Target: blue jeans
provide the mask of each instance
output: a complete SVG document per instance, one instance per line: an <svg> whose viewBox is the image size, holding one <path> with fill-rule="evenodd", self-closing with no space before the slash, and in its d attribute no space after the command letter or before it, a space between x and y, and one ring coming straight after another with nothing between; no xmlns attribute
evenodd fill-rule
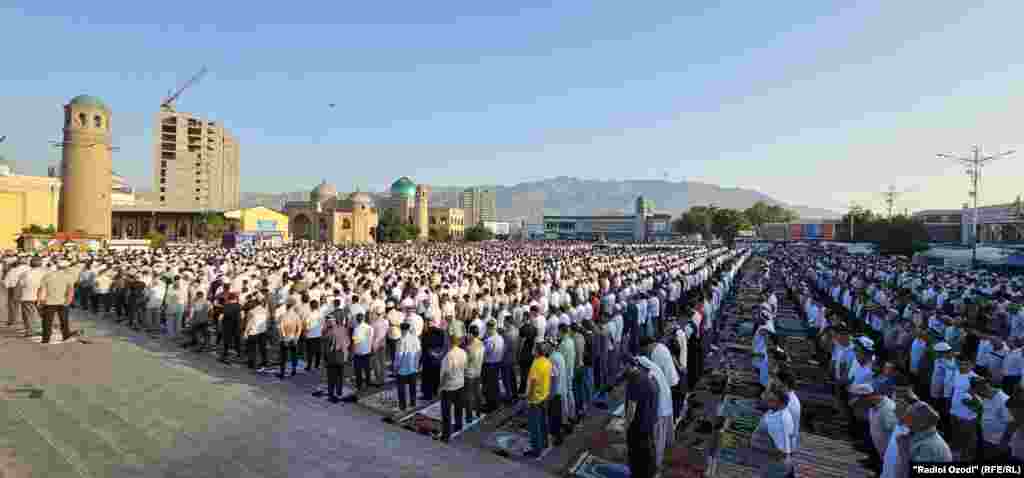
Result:
<svg viewBox="0 0 1024 478"><path fill-rule="evenodd" d="M594 395L593 388L593 371L592 367L585 366L577 370L575 391L576 403L576 410L578 415L582 416L588 407Z"/></svg>
<svg viewBox="0 0 1024 478"><path fill-rule="evenodd" d="M534 405L532 404L528 406L528 427L530 438L530 444L534 451L538 453L546 449L548 445L548 423L545 404Z"/></svg>

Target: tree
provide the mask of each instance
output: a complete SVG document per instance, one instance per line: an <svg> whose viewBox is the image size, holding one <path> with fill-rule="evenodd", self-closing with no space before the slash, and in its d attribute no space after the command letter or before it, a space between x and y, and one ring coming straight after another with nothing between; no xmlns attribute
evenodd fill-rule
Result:
<svg viewBox="0 0 1024 478"><path fill-rule="evenodd" d="M798 219L798 215L793 211L778 205L771 205L763 201L758 201L753 205L742 212L750 224L756 228L768 223L787 223Z"/></svg>
<svg viewBox="0 0 1024 478"><path fill-rule="evenodd" d="M417 226L412 224L402 224L400 218L394 209L384 209L379 218L378 223L378 229L381 242L402 242L415 239L418 236L419 230Z"/></svg>
<svg viewBox="0 0 1024 478"><path fill-rule="evenodd" d="M871 210L863 208L859 206L853 206L842 218L842 224L849 226L852 217L853 226L853 236L847 235L846 239L852 241L867 241L869 232L873 223L880 219Z"/></svg>
<svg viewBox="0 0 1024 478"><path fill-rule="evenodd" d="M715 210L713 206L693 206L685 212L673 223L673 227L676 232L687 235L701 233L705 239L710 239L710 230L711 218Z"/></svg>
<svg viewBox="0 0 1024 478"><path fill-rule="evenodd" d="M493 232L481 224L477 225L465 230L464 235L466 241L473 242L488 240L495 238Z"/></svg>
<svg viewBox="0 0 1024 478"><path fill-rule="evenodd" d="M162 234L155 231L151 231L146 233L145 237L149 242L150 247L153 249L159 249L165 246L166 241L166 237Z"/></svg>
<svg viewBox="0 0 1024 478"><path fill-rule="evenodd" d="M219 241L228 230L227 220L222 213L205 213L202 218L204 229L203 237L208 241Z"/></svg>
<svg viewBox="0 0 1024 478"><path fill-rule="evenodd" d="M712 230L713 234L729 244L733 243L739 232L750 228L750 223L743 212L735 209L723 208L715 208L711 214Z"/></svg>

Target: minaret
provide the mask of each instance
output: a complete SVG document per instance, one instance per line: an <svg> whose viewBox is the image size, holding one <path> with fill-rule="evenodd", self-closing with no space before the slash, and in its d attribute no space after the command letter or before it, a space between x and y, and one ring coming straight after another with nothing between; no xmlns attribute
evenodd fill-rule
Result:
<svg viewBox="0 0 1024 478"><path fill-rule="evenodd" d="M111 138L111 110L98 98L86 95L81 95L72 99L64 108L63 150L61 168L62 187L59 208L59 230L63 232L80 232L109 239L111 232L112 207L111 202L112 179Z"/></svg>
<svg viewBox="0 0 1024 478"><path fill-rule="evenodd" d="M419 230L418 240L426 241L429 237L429 201L430 187L426 185L421 184L416 186L416 224Z"/></svg>

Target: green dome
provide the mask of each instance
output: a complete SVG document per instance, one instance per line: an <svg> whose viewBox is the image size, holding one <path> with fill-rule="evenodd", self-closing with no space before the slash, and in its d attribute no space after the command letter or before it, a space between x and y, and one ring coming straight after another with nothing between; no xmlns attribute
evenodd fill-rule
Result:
<svg viewBox="0 0 1024 478"><path fill-rule="evenodd" d="M98 108L109 112L109 109L102 100L97 97L89 95L80 95L73 98L69 103L73 105L84 106L89 106Z"/></svg>
<svg viewBox="0 0 1024 478"><path fill-rule="evenodd" d="M394 182L391 186L390 191L392 195L397 195L407 197L415 197L416 185L407 177L403 176Z"/></svg>

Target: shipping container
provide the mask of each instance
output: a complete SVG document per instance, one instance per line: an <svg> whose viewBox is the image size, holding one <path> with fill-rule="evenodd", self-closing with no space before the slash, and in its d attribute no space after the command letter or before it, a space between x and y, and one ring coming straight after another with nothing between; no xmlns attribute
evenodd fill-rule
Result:
<svg viewBox="0 0 1024 478"><path fill-rule="evenodd" d="M800 240L804 238L803 228L801 224L790 224L790 240Z"/></svg>
<svg viewBox="0 0 1024 478"><path fill-rule="evenodd" d="M822 237L825 240L835 240L835 225L831 223L826 223L828 224L823 224L823 228Z"/></svg>

